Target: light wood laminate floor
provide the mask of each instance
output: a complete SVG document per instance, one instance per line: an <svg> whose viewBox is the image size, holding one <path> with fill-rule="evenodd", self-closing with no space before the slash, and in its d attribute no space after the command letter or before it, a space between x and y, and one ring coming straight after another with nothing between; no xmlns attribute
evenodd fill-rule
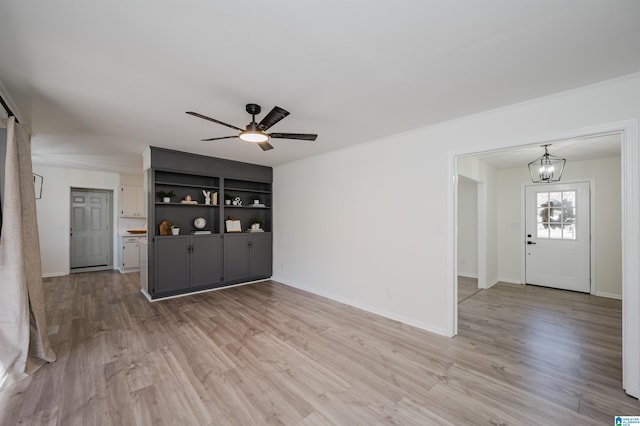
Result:
<svg viewBox="0 0 640 426"><path fill-rule="evenodd" d="M478 287L478 282L477 278L473 278L460 276L458 278L458 304L480 291Z"/></svg>
<svg viewBox="0 0 640 426"><path fill-rule="evenodd" d="M43 367L31 377L0 393L0 423L4 425L27 424L93 425L98 424L205 424L370 425L374 424L423 425L435 424L592 425L613 424L613 415L640 415L640 402L625 395L621 388L621 302L582 294L533 287L498 284L460 302L459 337L445 338L274 282L267 282L150 304L138 291L138 275L100 272L45 279L48 324L59 328L51 337L59 361Z"/></svg>

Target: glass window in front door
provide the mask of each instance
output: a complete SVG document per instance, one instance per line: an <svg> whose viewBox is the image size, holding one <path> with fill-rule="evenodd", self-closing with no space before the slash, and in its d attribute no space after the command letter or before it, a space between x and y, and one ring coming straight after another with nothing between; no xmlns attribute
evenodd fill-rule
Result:
<svg viewBox="0 0 640 426"><path fill-rule="evenodd" d="M576 240L576 190L570 191L542 192L536 192L537 224L537 238L542 239L551 239Z"/></svg>

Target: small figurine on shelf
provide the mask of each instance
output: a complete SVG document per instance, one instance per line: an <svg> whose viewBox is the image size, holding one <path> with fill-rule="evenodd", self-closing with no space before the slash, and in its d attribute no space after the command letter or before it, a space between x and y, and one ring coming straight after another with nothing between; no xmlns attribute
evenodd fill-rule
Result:
<svg viewBox="0 0 640 426"><path fill-rule="evenodd" d="M204 203L206 205L210 205L211 203L211 191L209 191L203 190L202 192L205 198Z"/></svg>
<svg viewBox="0 0 640 426"><path fill-rule="evenodd" d="M180 202L183 204L198 204L198 202L191 199L193 198L189 195L186 195L182 201Z"/></svg>

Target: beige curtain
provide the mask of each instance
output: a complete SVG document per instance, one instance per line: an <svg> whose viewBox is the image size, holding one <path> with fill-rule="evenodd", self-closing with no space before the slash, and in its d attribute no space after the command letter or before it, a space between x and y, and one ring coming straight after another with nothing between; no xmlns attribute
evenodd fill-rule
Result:
<svg viewBox="0 0 640 426"><path fill-rule="evenodd" d="M43 288L35 196L32 173L30 134L26 127L16 123L14 117L0 121L0 126L7 129L4 196L2 200L2 227L0 237L0 389L5 388L16 381L30 374L46 362L55 362L55 355L51 349L47 334L47 328L45 316Z"/></svg>

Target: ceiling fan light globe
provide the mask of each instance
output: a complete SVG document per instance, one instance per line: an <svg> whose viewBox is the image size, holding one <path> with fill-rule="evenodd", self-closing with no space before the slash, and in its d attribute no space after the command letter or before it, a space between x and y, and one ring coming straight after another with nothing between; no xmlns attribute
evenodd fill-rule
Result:
<svg viewBox="0 0 640 426"><path fill-rule="evenodd" d="M266 142L269 140L269 136L267 134L257 131L253 131L248 130L240 132L239 138L244 141L257 143Z"/></svg>

